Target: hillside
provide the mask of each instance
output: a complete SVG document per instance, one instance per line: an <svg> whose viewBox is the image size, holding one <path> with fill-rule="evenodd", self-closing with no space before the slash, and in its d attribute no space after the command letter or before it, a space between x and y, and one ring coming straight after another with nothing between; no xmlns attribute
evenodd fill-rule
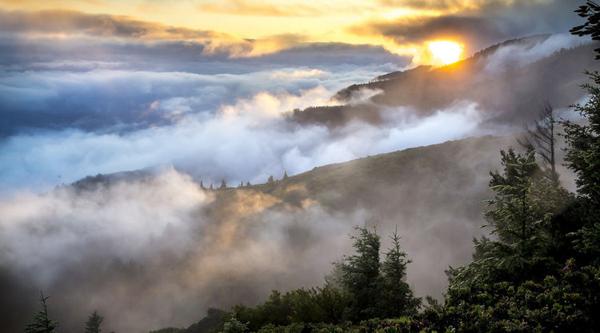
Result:
<svg viewBox="0 0 600 333"><path fill-rule="evenodd" d="M447 283L444 272L450 266L462 265L471 258L473 237L482 233L484 200L491 195L488 190L489 172L498 166L499 150L513 143L511 138L483 137L453 141L368 157L348 162L318 167L310 171L266 184L212 191L216 199L207 210L214 224L227 226L229 231L257 224L281 224L283 214L294 216L297 223L287 235L287 246L300 253L312 253L310 247L321 248L325 244L347 236L326 232L332 218L348 224L356 223L374 225L382 236L397 227L402 237L403 245L413 262L408 266L408 281L418 294L439 296ZM318 258L299 256L291 270L284 275L288 277L302 275L315 268ZM217 318L212 310L206 318L185 330L167 329L157 332L182 332L197 333L208 332L202 323ZM318 264L324 276L329 270L327 263L338 259L337 254L342 249L330 248L331 253L319 253L325 260L325 265ZM276 282L281 290L319 285L320 278L312 284L293 282L289 280ZM320 207L328 213L317 215L321 220L314 221L313 210ZM352 212L362 212L363 220L351 219ZM237 302L209 304L226 308ZM320 223L324 225L319 230L326 235L313 234ZM247 297L237 301L246 304L254 304ZM238 286L237 291L247 296Z"/></svg>
<svg viewBox="0 0 600 333"><path fill-rule="evenodd" d="M480 228L484 221L482 215L485 199L489 197L488 186L488 173L497 167L499 160L499 150L515 144L511 138L481 137L448 142L367 157L347 162L317 167L310 171L268 183L222 190L207 191L214 194L214 201L203 210L215 225L244 225L267 219L273 214L292 214L301 224L303 219L312 219L311 210L316 208L324 210L323 219L347 219L347 224L368 223L376 225L383 233L396 227L403 236L404 245L414 262L409 269L409 279L418 294L430 294L439 296L446 282L443 272L448 266L462 263L470 258L472 248L471 239L482 232ZM78 191L94 191L97 186L109 187L124 181L146 181L152 176L138 172L89 177L74 184ZM278 223L276 218L269 223Z"/></svg>
<svg viewBox="0 0 600 333"><path fill-rule="evenodd" d="M489 197L488 187L489 171L497 167L499 160L499 150L515 144L510 138L481 137L449 142L368 157L348 162L319 167L307 172L270 183L248 187L214 191L218 195L210 214L222 223L235 220L238 224L248 220L259 220L265 215L278 211L295 212L302 218L302 212L316 206L323 208L331 215L361 212L363 221L376 225L383 232L388 232L397 226L403 237L404 245L414 262L409 269L409 278L418 294L438 295L446 283L443 272L449 265L456 265L470 259L473 237L482 233L480 228L484 223L482 212L485 199ZM264 204L260 209L256 208L258 201Z"/></svg>
<svg viewBox="0 0 600 333"><path fill-rule="evenodd" d="M454 102L466 100L476 102L488 117L488 121L503 124L519 124L532 119L532 107L548 102L556 108L568 107L584 96L579 86L585 82L584 71L597 69L598 65L591 54L597 43L587 44L565 49L540 57L533 47L538 47L550 36L536 36L503 42L483 50L468 58L459 62L439 68L424 66L404 71L391 73L377 77L371 82L352 85L338 92L333 98L348 103L336 107L313 107L293 113L292 119L301 123L321 123L331 126L341 125L352 119L359 119L372 123L382 122L380 110L401 107L410 107L421 115L426 115L438 110L451 106ZM349 103L353 96L362 88L380 92L363 103ZM537 59L529 64L527 57Z"/></svg>

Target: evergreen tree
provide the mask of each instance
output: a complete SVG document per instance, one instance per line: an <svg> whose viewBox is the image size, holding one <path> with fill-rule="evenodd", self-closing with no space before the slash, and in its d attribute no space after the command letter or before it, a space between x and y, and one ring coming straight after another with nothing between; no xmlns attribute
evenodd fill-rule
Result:
<svg viewBox="0 0 600 333"><path fill-rule="evenodd" d="M201 189L205 189L202 179L200 182L200 187Z"/></svg>
<svg viewBox="0 0 600 333"><path fill-rule="evenodd" d="M40 298L40 302L42 309L33 317L33 322L27 325L25 329L25 333L52 333L56 332L56 328L58 327L58 323L55 321L50 319L48 313L47 305L47 301L49 297L45 297L41 292Z"/></svg>
<svg viewBox="0 0 600 333"><path fill-rule="evenodd" d="M288 176L287 171L284 170L283 180L284 178L284 180L288 179Z"/></svg>
<svg viewBox="0 0 600 333"><path fill-rule="evenodd" d="M251 184L248 180L246 183L246 187L250 187L251 185Z"/></svg>
<svg viewBox="0 0 600 333"><path fill-rule="evenodd" d="M400 245L400 237L396 231L391 235L392 245L386 254L381 268L383 283L383 293L384 309L386 317L398 317L404 315L411 315L416 314L420 300L414 297L410 288L406 281L406 267L411 261L406 258L406 254L402 249Z"/></svg>
<svg viewBox="0 0 600 333"><path fill-rule="evenodd" d="M223 329L221 333L243 333L248 332L248 325L238 320L235 313L224 323Z"/></svg>
<svg viewBox="0 0 600 333"><path fill-rule="evenodd" d="M88 318L88 319L85 324L85 333L100 333L101 331L101 325L104 319L104 318L97 313L97 311L94 311Z"/></svg>
<svg viewBox="0 0 600 333"><path fill-rule="evenodd" d="M580 17L586 18L586 23L582 24L584 25L577 26L571 29L571 33L580 36L590 36L594 40L600 40L600 5L593 1L587 1L585 5L580 6L576 12ZM598 54L595 59L600 59L600 48L595 50Z"/></svg>
<svg viewBox="0 0 600 333"><path fill-rule="evenodd" d="M267 183L270 184L274 183L274 178L272 175L268 177Z"/></svg>
<svg viewBox="0 0 600 333"><path fill-rule="evenodd" d="M220 189L226 189L227 187L226 181L223 179L219 188Z"/></svg>
<svg viewBox="0 0 600 333"><path fill-rule="evenodd" d="M341 268L342 272L342 284L349 294L352 301L349 311L350 318L355 321L378 317L381 315L380 307L381 295L380 262L380 238L375 232L370 230L365 227L356 227L357 234L352 236L353 244L356 254L344 258Z"/></svg>
<svg viewBox="0 0 600 333"><path fill-rule="evenodd" d="M600 99L600 72L589 73L593 83L584 85L590 97L589 101L585 105L576 105L575 110L581 114L588 122L587 124L580 124L567 121L563 123L565 127L565 136L568 147L566 158L567 166L576 173L577 177L576 182L579 194L589 200L590 204L596 207L600 207Z"/></svg>
<svg viewBox="0 0 600 333"><path fill-rule="evenodd" d="M530 150L524 155L519 155L509 148L508 152L501 151L503 172L491 172L490 188L496 193L495 197L488 201L489 209L486 215L492 229L492 233L496 234L501 242L509 244L522 244L528 240L536 221L532 211L532 207L529 203L529 195L533 177L540 172L539 168L535 160L534 150Z"/></svg>
<svg viewBox="0 0 600 333"><path fill-rule="evenodd" d="M572 122L564 122L566 143L568 147L566 157L566 165L577 174L576 182L578 189L576 216L581 229L574 233L573 241L578 252L580 261L593 263L600 267L600 73L590 73L593 82L584 86L587 90L590 97L586 104L576 106L575 110L581 114L587 121L580 124Z"/></svg>

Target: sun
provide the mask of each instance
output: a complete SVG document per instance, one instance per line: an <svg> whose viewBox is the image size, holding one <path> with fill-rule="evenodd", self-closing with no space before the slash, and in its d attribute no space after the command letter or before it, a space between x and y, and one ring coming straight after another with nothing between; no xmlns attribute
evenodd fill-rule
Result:
<svg viewBox="0 0 600 333"><path fill-rule="evenodd" d="M446 65L459 61L463 52L464 47L460 44L456 42L448 41L432 41L427 43L427 46L430 53L434 62L439 63Z"/></svg>

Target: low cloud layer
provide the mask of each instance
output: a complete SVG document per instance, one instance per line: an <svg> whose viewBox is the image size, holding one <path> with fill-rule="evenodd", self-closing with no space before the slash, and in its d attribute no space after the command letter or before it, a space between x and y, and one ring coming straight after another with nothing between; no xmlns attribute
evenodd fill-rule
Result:
<svg viewBox="0 0 600 333"><path fill-rule="evenodd" d="M188 177L171 169L166 169L146 178L121 182L87 191L66 187L43 195L25 194L0 202L1 277L0 286L3 295L7 295L13 290L21 290L20 302L3 296L0 303L2 312L17 311L14 316L2 320L5 329L17 331L34 310L37 291L41 289L50 297L50 311L53 317L61 320L61 331L78 331L89 312L98 309L107 319L104 329L125 332L143 332L153 328L188 325L202 316L207 307L216 306L225 308L241 302L248 304L261 300L271 289L318 285L322 282L323 275L349 246L347 236L353 224L360 224L363 218L360 212L338 215L327 214L317 204L302 211L281 205L279 199L250 190L239 193L227 201L229 209L218 216L210 215L206 209L214 200L214 192L205 192Z"/></svg>
<svg viewBox="0 0 600 333"><path fill-rule="evenodd" d="M234 104L222 107L216 115L186 115L193 107L194 100L181 99L158 102L155 106L156 112L169 112L178 120L170 126L153 127L125 133L89 133L73 130L13 136L0 145L2 170L0 181L7 187L43 187L61 182L68 183L91 174L140 169L161 165L173 165L207 182L218 182L223 179L236 184L241 181L264 182L269 175L279 176L286 170L293 175L316 166L409 147L431 144L474 134L481 119L476 105L467 102L459 103L423 119L416 116L410 108L385 110L386 124L379 127L358 122L336 130L320 125L301 126L287 120L282 111L330 103L331 92L321 87L305 91L298 95L260 93L249 99L243 99ZM17 169L14 161L21 161Z"/></svg>

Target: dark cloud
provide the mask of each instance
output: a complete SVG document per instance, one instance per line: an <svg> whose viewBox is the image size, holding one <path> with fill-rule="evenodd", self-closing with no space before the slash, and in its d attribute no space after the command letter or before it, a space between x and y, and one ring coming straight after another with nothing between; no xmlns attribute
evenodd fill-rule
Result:
<svg viewBox="0 0 600 333"><path fill-rule="evenodd" d="M483 46L489 45L490 41L500 40L504 37L504 33L499 30L497 24L492 20L474 16L443 16L427 19L422 18L406 19L400 21L390 22L373 22L365 26L359 26L352 28L353 32L361 34L379 34L392 39L397 43L401 45L405 43L421 43L428 40L448 38L462 40L474 50L477 50Z"/></svg>
<svg viewBox="0 0 600 333"><path fill-rule="evenodd" d="M508 39L543 33L566 33L572 27L576 25L579 19L573 12L581 1L547 0L549 1L521 1L517 2L497 1L480 1L472 8L467 8L457 13L432 17L406 18L401 18L395 21L372 21L365 24L352 27L350 31L358 34L381 35L392 39L399 44L408 42L421 43L434 38L445 38L450 37L466 42L469 53L490 45ZM405 5L426 8L460 8L462 1L423 2L419 1L383 1L390 5Z"/></svg>
<svg viewBox="0 0 600 333"><path fill-rule="evenodd" d="M146 37L188 39L225 37L226 35L210 31L195 30L168 26L160 24L135 20L122 16L85 14L80 12L63 10L49 10L36 12L22 11L0 11L0 29L5 33L9 32L18 33L35 32L49 34L53 33L80 34L109 37L142 38Z"/></svg>

